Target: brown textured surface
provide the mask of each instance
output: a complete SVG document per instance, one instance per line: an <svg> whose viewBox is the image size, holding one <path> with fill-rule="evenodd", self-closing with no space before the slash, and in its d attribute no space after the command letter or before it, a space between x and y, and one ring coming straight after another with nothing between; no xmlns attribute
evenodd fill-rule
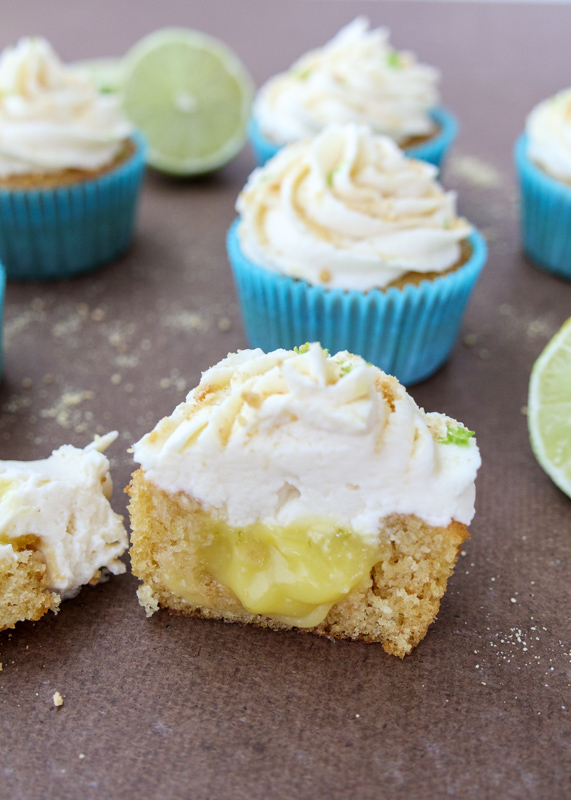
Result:
<svg viewBox="0 0 571 800"><path fill-rule="evenodd" d="M490 259L469 306L460 342L448 367L411 393L428 410L446 411L477 431L484 462L478 482L477 515L434 627L404 663L371 646L158 614L147 620L135 597L136 580L126 574L83 592L54 615L0 634L0 779L0 796L24 798L179 798L237 800L349 798L484 798L557 800L570 797L569 566L571 503L542 473L529 449L524 415L529 370L548 338L571 313L571 285L534 270L518 252L511 146L531 105L569 83L570 6L358 2L354 0L114 0L90 4L58 0L4 0L0 45L30 31L45 33L67 59L120 53L144 33L167 23L196 26L225 39L241 55L259 83L362 11L391 26L396 46L409 47L444 71L444 101L460 116L462 131L443 181L459 190L460 210L489 234ZM41 458L65 440L83 446L97 429L119 428L123 438L113 446L117 511L125 508L121 490L132 468L126 446L174 407L205 367L244 343L224 248L224 233L233 216L233 200L253 164L247 151L216 177L189 183L148 176L136 244L124 260L95 274L57 285L10 285L5 318L5 376L0 388L2 458ZM499 171L498 184L475 185L468 155L482 159ZM55 710L51 696L58 689L65 705Z"/></svg>

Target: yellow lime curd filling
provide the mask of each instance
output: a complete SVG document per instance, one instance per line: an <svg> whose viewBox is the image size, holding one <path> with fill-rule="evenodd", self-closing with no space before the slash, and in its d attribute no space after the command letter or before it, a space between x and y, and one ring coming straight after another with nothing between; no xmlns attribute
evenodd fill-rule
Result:
<svg viewBox="0 0 571 800"><path fill-rule="evenodd" d="M379 544L324 518L305 518L286 526L274 526L259 522L243 527L232 527L223 521L203 512L198 512L198 525L192 532L193 562L200 562L201 568L192 572L179 568L184 559L173 558L163 565L162 577L168 589L178 596L198 605L210 605L199 585L199 576L209 575L235 595L244 609L254 614L262 614L298 627L312 627L321 623L334 605L368 577L374 564L379 560Z"/></svg>

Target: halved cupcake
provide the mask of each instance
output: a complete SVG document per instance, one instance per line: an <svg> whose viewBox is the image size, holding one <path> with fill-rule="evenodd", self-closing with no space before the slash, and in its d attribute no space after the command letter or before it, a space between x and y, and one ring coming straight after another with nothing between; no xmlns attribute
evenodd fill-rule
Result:
<svg viewBox="0 0 571 800"><path fill-rule="evenodd" d="M132 531L132 571L144 582L137 593L149 616L162 607L179 614L250 623L269 628L294 628L328 637L380 642L386 651L403 658L422 639L435 616L474 511L474 481L480 458L472 432L442 414L425 414L395 379L347 352L331 356L315 342L294 351L279 350L268 354L256 350L234 353L204 373L201 382L175 410L134 446L134 459L141 464L129 488Z"/></svg>
<svg viewBox="0 0 571 800"><path fill-rule="evenodd" d="M17 621L37 620L50 609L56 612L62 599L74 597L85 584L96 584L109 573L118 574L125 572L125 565L118 559L128 546L127 535L120 516L113 511L109 501L112 490L109 463L103 452L118 436L116 432L98 438L82 450L67 444L54 451L49 458L36 461L0 461L0 631L14 626Z"/></svg>

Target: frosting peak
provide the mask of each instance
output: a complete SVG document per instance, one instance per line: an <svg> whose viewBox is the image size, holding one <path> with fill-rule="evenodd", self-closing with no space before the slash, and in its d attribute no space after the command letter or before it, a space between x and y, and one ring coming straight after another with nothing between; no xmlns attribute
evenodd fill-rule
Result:
<svg viewBox="0 0 571 800"><path fill-rule="evenodd" d="M527 118L526 129L529 138L528 149L528 156L553 177L571 183L571 87L542 102L535 107Z"/></svg>
<svg viewBox="0 0 571 800"><path fill-rule="evenodd" d="M350 124L329 126L313 139L287 145L263 167L253 171L235 206L242 217L239 233L242 250L250 260L271 270L331 288L366 290L386 286L408 272L444 272L459 261L460 242L471 234L471 225L456 215L456 194L443 189L436 179L438 171L433 165L407 158L389 138L375 135L368 127Z"/></svg>
<svg viewBox="0 0 571 800"><path fill-rule="evenodd" d="M208 510L215 509L231 526L244 526L260 521L284 526L300 518L314 515L332 518L366 537L377 535L380 519L391 514L415 514L431 525L448 525L452 519L468 524L474 512L474 478L480 462L476 442L471 439L463 446L443 443L449 425L457 424L443 415L423 413L399 383L359 357L343 352L331 357L316 343L300 348L299 352L280 350L265 355L260 349L233 353L203 374L202 381L174 411L133 447L136 461L140 462L148 479L166 492L188 492Z"/></svg>
<svg viewBox="0 0 571 800"><path fill-rule="evenodd" d="M131 127L121 115L119 97L99 94L89 79L63 64L44 38L24 38L14 48L6 48L0 56L0 177L21 174L47 173L72 168L87 170L96 170L111 162L119 152L123 141L131 133Z"/></svg>
<svg viewBox="0 0 571 800"><path fill-rule="evenodd" d="M440 74L431 67L417 63L413 53L395 51L389 41L389 31L384 28L371 29L367 17L357 17L322 48L307 53L286 72L273 77L261 88L254 105L254 114L264 135L280 144L313 135L329 123L355 122L370 125L375 131L389 136L399 143L410 137L431 135L435 129L429 113L438 101L436 86Z"/></svg>

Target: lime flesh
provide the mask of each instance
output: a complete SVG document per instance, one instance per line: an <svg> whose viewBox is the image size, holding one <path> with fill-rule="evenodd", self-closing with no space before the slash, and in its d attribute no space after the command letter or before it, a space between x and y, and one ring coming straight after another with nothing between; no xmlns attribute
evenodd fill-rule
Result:
<svg viewBox="0 0 571 800"><path fill-rule="evenodd" d="M165 29L150 35L137 44L126 56L124 67L124 106L127 116L147 137L149 149L148 162L157 169L174 174L189 175L207 172L223 165L236 155L244 144L253 93L253 86L250 77L237 57L221 42L198 32L184 29Z"/></svg>
<svg viewBox="0 0 571 800"><path fill-rule="evenodd" d="M533 366L530 380L528 404L528 424L532 449L540 465L562 491L571 498L571 317L548 344Z"/></svg>

